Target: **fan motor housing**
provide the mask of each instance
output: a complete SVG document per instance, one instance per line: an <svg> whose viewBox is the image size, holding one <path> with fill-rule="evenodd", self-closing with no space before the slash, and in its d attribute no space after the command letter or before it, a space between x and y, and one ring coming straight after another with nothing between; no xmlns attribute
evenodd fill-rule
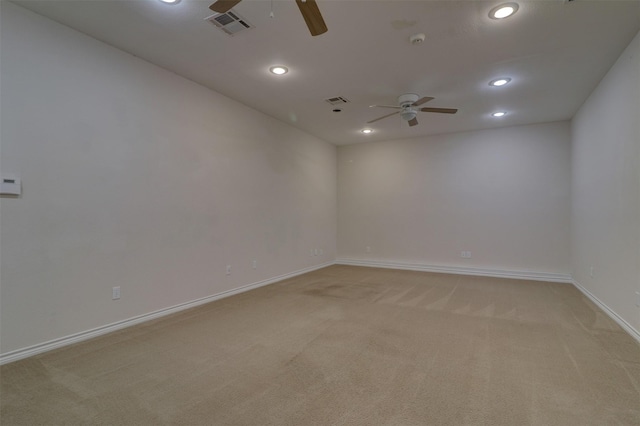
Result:
<svg viewBox="0 0 640 426"><path fill-rule="evenodd" d="M411 93L412 94L404 94L398 97L398 103L401 107L405 108L409 107L415 102L419 99L419 95Z"/></svg>

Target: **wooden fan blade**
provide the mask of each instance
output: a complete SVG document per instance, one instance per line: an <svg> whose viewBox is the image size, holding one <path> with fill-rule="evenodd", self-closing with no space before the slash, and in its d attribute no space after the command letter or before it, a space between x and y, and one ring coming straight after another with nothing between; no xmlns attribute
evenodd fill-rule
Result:
<svg viewBox="0 0 640 426"><path fill-rule="evenodd" d="M367 124L369 124L383 119L389 117L393 115L399 114L402 111L397 111L383 116L367 122Z"/></svg>
<svg viewBox="0 0 640 426"><path fill-rule="evenodd" d="M327 31L327 27L315 0L295 0L312 36L316 36L324 33Z"/></svg>
<svg viewBox="0 0 640 426"><path fill-rule="evenodd" d="M215 12L221 13L225 13L238 4L241 0L217 0L216 2L209 6L210 9Z"/></svg>
<svg viewBox="0 0 640 426"><path fill-rule="evenodd" d="M425 112L443 113L448 114L454 114L458 111L457 109L447 108L435 108L423 107L425 108L420 108L420 111Z"/></svg>
<svg viewBox="0 0 640 426"><path fill-rule="evenodd" d="M418 106L430 101L434 99L433 97L424 97L420 99L419 99L411 105L414 106Z"/></svg>
<svg viewBox="0 0 640 426"><path fill-rule="evenodd" d="M414 118L408 121L409 125L410 126L414 126L418 124L418 122L417 118L414 117Z"/></svg>
<svg viewBox="0 0 640 426"><path fill-rule="evenodd" d="M399 106L385 105L370 105L369 107L371 108L375 107L390 108L397 109L401 109L403 108Z"/></svg>

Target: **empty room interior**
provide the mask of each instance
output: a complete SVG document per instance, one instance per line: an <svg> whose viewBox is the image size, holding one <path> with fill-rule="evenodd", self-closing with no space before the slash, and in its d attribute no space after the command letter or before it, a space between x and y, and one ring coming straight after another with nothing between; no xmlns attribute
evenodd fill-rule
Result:
<svg viewBox="0 0 640 426"><path fill-rule="evenodd" d="M640 1L533 1L131 0L116 1L4 0L0 1L0 384L1 425L640 425Z"/></svg>

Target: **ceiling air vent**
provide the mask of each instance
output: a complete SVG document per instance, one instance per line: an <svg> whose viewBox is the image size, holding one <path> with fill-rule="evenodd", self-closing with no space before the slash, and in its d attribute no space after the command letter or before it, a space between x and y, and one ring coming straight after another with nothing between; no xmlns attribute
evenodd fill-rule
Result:
<svg viewBox="0 0 640 426"><path fill-rule="evenodd" d="M339 96L337 97L336 97L325 99L325 101L332 105L335 105L349 103L350 101L343 97Z"/></svg>
<svg viewBox="0 0 640 426"><path fill-rule="evenodd" d="M205 19L210 22L227 34L232 36L241 31L252 28L254 27L238 14L231 10L225 13L217 13Z"/></svg>

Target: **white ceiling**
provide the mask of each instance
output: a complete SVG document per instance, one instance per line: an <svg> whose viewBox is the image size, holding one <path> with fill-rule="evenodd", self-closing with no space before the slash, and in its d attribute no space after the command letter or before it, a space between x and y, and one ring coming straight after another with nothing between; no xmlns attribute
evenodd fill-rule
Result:
<svg viewBox="0 0 640 426"><path fill-rule="evenodd" d="M519 1L519 12L501 21L490 19L487 12L502 1L413 1L317 0L329 31L317 37L310 36L294 0L245 0L233 9L256 27L229 37L204 19L213 13L207 8L214 0L182 0L178 5L166 5L157 0L22 1L14 2L203 85L337 145L570 119L640 28L640 1L619 1L559 0ZM419 113L419 125L411 128L397 115L367 126L366 122L393 111L368 106L372 104L395 104L398 95L408 92L436 98L423 106L460 108L456 115ZM343 112L335 113L325 99L340 95L351 102L341 106ZM272 64L285 64L291 69L287 75L278 77L267 72ZM488 81L503 76L513 78L510 84L501 88L489 87ZM410 35L425 32L426 41L416 46L409 43ZM496 110L508 111L506 116L499 119L489 116ZM370 136L359 133L365 126L375 130Z"/></svg>

